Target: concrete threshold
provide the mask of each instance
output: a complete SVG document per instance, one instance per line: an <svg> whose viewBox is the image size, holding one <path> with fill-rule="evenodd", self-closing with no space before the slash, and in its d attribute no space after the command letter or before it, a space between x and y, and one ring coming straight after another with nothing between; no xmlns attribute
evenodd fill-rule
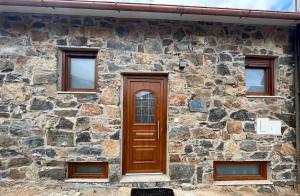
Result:
<svg viewBox="0 0 300 196"><path fill-rule="evenodd" d="M132 175L126 175L122 176L120 182L123 183L131 183L148 182L168 182L170 181L170 177L168 175L160 174L136 174Z"/></svg>

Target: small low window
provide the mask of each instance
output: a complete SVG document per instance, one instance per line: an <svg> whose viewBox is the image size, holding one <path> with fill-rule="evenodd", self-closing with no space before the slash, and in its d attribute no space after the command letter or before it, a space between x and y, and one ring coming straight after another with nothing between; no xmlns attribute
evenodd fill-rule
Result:
<svg viewBox="0 0 300 196"><path fill-rule="evenodd" d="M274 95L274 59L272 58L263 58L251 57L247 57L246 60L245 74L246 86L247 95L265 95L269 96Z"/></svg>
<svg viewBox="0 0 300 196"><path fill-rule="evenodd" d="M262 162L248 161L243 162L227 161L215 161L214 164L214 180L217 181L223 181L244 180L267 180L267 162L261 161Z"/></svg>
<svg viewBox="0 0 300 196"><path fill-rule="evenodd" d="M106 162L72 162L68 163L68 178L108 178L108 163Z"/></svg>
<svg viewBox="0 0 300 196"><path fill-rule="evenodd" d="M97 52L93 51L80 52L78 51L62 51L63 56L62 63L63 63L62 70L62 90L67 91L96 91L97 87L97 69L96 60Z"/></svg>

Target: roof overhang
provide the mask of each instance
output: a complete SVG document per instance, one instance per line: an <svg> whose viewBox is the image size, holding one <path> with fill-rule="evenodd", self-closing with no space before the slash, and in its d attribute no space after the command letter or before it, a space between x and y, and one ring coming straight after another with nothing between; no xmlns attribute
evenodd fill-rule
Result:
<svg viewBox="0 0 300 196"><path fill-rule="evenodd" d="M127 18L152 19L180 20L191 21L218 22L228 23L253 24L287 26L294 26L300 22L300 13L292 12L285 12L254 10L219 8L198 7L186 6L163 5L155 4L146 4L124 3L107 2L92 0L14 0L0 0L0 12L31 13L52 14L75 15L100 16L106 17Z"/></svg>

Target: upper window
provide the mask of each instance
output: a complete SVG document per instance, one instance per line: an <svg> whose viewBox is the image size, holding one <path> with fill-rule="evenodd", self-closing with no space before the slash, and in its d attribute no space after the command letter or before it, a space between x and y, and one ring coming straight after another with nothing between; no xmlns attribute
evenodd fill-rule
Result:
<svg viewBox="0 0 300 196"><path fill-rule="evenodd" d="M97 87L97 69L96 60L97 52L93 51L84 52L74 51L64 51L63 54L62 80L62 90L67 91L96 91Z"/></svg>
<svg viewBox="0 0 300 196"><path fill-rule="evenodd" d="M267 180L267 162L263 161L246 161L242 162L230 161L215 161L214 164L214 180L219 181L241 180Z"/></svg>
<svg viewBox="0 0 300 196"><path fill-rule="evenodd" d="M272 58L263 58L249 57L247 58L246 59L246 71L245 75L246 83L246 90L248 95L265 95L269 96L274 95L274 59Z"/></svg>

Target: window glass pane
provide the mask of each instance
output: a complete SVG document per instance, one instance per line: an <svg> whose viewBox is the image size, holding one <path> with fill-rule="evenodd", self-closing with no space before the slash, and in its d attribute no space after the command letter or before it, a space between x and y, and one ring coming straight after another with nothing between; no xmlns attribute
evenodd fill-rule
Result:
<svg viewBox="0 0 300 196"><path fill-rule="evenodd" d="M147 91L141 91L136 94L136 98L135 102L136 106L135 111L135 121L138 123L154 123L154 97L152 93Z"/></svg>
<svg viewBox="0 0 300 196"><path fill-rule="evenodd" d="M229 165L221 165L217 166L217 167L216 171L218 176L227 176L244 175L260 175L260 167L258 164L252 165L233 165L227 164Z"/></svg>
<svg viewBox="0 0 300 196"><path fill-rule="evenodd" d="M70 73L70 88L75 88L92 89L94 88L95 76L95 59L87 58L71 58Z"/></svg>
<svg viewBox="0 0 300 196"><path fill-rule="evenodd" d="M77 165L75 168L75 173L104 173L104 171L103 167L99 166L89 166Z"/></svg>
<svg viewBox="0 0 300 196"><path fill-rule="evenodd" d="M265 91L265 70L263 69L247 69L246 67L246 91L249 92L260 93L264 93Z"/></svg>

